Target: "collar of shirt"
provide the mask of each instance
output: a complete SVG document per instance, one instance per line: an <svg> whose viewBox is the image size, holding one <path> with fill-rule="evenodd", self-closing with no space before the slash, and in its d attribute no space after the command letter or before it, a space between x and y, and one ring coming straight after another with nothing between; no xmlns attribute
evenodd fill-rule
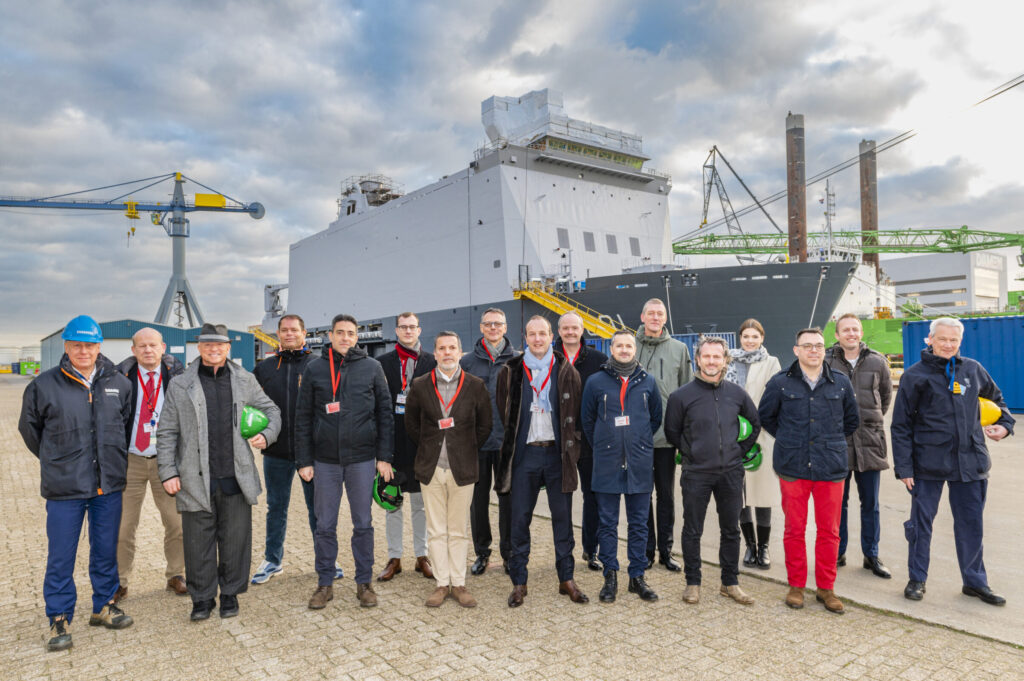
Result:
<svg viewBox="0 0 1024 681"><path fill-rule="evenodd" d="M801 369L801 374L804 381L810 388L813 391L817 386L824 378L824 367L820 372L817 378L812 381L805 372Z"/></svg>
<svg viewBox="0 0 1024 681"><path fill-rule="evenodd" d="M459 375L460 371L460 368L457 364L455 370L450 377L444 373L444 371L438 365L437 369L437 374L444 382L449 383L453 382Z"/></svg>

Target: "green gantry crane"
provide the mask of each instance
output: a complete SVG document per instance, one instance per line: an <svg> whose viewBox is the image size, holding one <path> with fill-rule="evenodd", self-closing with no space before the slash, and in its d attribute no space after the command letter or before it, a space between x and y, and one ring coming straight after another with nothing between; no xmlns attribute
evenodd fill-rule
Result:
<svg viewBox="0 0 1024 681"><path fill-rule="evenodd" d="M814 251L828 252L834 250L859 251L867 253L960 253L1009 247L1019 247L1022 253L1017 258L1018 264L1024 268L1024 232L1009 233L974 230L965 225L958 228L947 228L880 230L873 232L851 231L807 233L807 250L809 255ZM673 253L685 255L706 254L740 255L761 254L788 254L788 234L768 233L746 234L731 233L726 235L706 234L673 241Z"/></svg>

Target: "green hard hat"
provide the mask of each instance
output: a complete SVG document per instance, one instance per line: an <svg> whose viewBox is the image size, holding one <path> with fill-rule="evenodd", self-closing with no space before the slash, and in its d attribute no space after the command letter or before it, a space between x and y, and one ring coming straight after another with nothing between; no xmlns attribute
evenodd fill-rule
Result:
<svg viewBox="0 0 1024 681"><path fill-rule="evenodd" d="M243 407L240 423L240 432L243 438L248 439L262 432L268 426L269 422L265 414L261 410L249 405Z"/></svg>
<svg viewBox="0 0 1024 681"><path fill-rule="evenodd" d="M762 453L760 445L756 443L747 453L743 455L742 464L745 470L752 472L758 470L762 462Z"/></svg>
<svg viewBox="0 0 1024 681"><path fill-rule="evenodd" d="M372 496L374 501L381 507L388 511L392 511L401 507L404 499L401 490L399 477L399 473L396 469L395 476L389 481L385 481L378 471L374 480Z"/></svg>
<svg viewBox="0 0 1024 681"><path fill-rule="evenodd" d="M739 433L737 439L738 442L742 441L748 438L754 430L750 422L742 416L738 416L739 428Z"/></svg>

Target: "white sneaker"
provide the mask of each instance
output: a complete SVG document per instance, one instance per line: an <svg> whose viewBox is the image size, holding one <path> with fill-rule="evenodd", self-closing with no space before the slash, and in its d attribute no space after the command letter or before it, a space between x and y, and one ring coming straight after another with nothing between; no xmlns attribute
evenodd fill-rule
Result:
<svg viewBox="0 0 1024 681"><path fill-rule="evenodd" d="M270 580L271 577L283 571L283 569L281 565L264 560L258 568L251 581L251 583L255 585L262 584Z"/></svg>

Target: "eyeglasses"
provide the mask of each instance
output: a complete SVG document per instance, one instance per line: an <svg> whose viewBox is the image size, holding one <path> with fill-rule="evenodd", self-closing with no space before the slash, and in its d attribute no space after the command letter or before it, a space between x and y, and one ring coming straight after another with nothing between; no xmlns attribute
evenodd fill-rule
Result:
<svg viewBox="0 0 1024 681"><path fill-rule="evenodd" d="M481 322L481 326L488 328L497 328L505 326L507 322L501 321L493 321L489 322Z"/></svg>
<svg viewBox="0 0 1024 681"><path fill-rule="evenodd" d="M798 347L805 351L809 351L814 350L819 352L825 350L825 345L822 343L814 344L806 343L804 344L800 344L796 347Z"/></svg>
<svg viewBox="0 0 1024 681"><path fill-rule="evenodd" d="M419 328L418 325L398 325L396 328L401 331L409 332Z"/></svg>

